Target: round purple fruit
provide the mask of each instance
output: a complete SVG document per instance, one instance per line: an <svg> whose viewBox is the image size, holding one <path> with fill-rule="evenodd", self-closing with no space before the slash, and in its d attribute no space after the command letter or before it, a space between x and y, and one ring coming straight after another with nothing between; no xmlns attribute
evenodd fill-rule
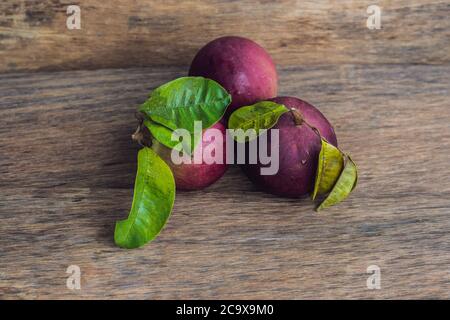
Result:
<svg viewBox="0 0 450 320"><path fill-rule="evenodd" d="M276 70L275 65L270 56L263 48L256 43L248 39L234 36L227 36L212 41L205 45L197 54L192 62L189 73L190 76L200 76L214 80L223 86L232 95L232 101L227 110L226 118L236 109L242 106L249 105L261 100L266 100L277 96L277 88L278 76Z"/></svg>
<svg viewBox="0 0 450 320"><path fill-rule="evenodd" d="M271 131L275 129L279 129L279 169L277 173L273 175L261 175L261 169L264 165L259 162L256 164L247 164L243 165L243 170L250 179L254 183L265 191L276 195L295 198L303 196L313 190L319 154L321 150L321 139L315 129L319 131L321 136L334 146L337 146L337 139L333 128L329 122L319 110L310 104L297 98L291 97L278 97L271 100L277 103L285 105L290 111L282 115L275 126L268 131L268 150L271 150Z"/></svg>

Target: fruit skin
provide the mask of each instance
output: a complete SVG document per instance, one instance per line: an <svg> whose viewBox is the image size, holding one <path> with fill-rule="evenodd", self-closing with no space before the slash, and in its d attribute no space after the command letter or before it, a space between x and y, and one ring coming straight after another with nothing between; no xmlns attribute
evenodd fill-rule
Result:
<svg viewBox="0 0 450 320"><path fill-rule="evenodd" d="M212 79L222 85L232 95L232 101L226 112L226 119L236 109L239 107L253 104L261 100L266 100L277 96L278 77L275 65L269 54L260 46L256 43L248 39L235 36L228 36L213 40L200 49L191 64L189 74L191 76L200 76Z"/></svg>
<svg viewBox="0 0 450 320"><path fill-rule="evenodd" d="M273 128L268 131L268 144L270 147L270 131L273 129L279 129L279 170L277 174L264 176L260 175L261 164L251 164L243 165L243 170L253 183L260 187L265 191L283 197L297 198L313 191L318 159L321 148L321 141L318 135L308 126L304 122L301 126L296 126L292 113L288 112L281 116L278 122ZM324 138L330 143L337 147L337 139L333 128L328 121L320 111L310 104L297 98L291 97L278 97L271 100L277 103L283 104L289 109L294 108L300 112L305 120L312 126L316 127Z"/></svg>
<svg viewBox="0 0 450 320"><path fill-rule="evenodd" d="M223 159L222 164L217 163L209 164L204 163L198 164L193 163L189 164L184 163L177 165L172 162L171 155L172 150L161 144L155 140L153 142L152 148L169 166L174 174L175 182L177 190L199 190L207 187L215 182L224 175L227 169L226 161L226 149L225 138L226 130L224 125L219 122L208 129L204 130L202 140L203 149L207 146L213 144L215 145L215 149L223 148ZM212 140L214 141L205 141L204 133L213 128L219 130L223 135L223 143L221 146L220 141ZM193 151L200 154L201 148L197 148ZM208 152L204 155L207 156Z"/></svg>

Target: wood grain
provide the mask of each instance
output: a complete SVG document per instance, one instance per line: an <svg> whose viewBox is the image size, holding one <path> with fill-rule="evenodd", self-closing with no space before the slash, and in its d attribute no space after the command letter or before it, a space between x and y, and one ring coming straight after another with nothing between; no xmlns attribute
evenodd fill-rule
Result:
<svg viewBox="0 0 450 320"><path fill-rule="evenodd" d="M113 245L114 222L125 217L130 207L136 164L137 147L129 138L135 127L134 110L152 88L184 73L185 68L150 68L144 69L0 74L0 298L72 298L76 299L131 298L145 299L168 298L287 298L448 298L450 254L450 185L449 174L450 152L449 66L397 65L322 65L280 68L282 94L299 96L317 105L335 126L341 147L352 155L360 170L360 184L347 201L320 214L315 213L309 200L290 200L267 195L255 189L237 168L232 168L218 183L201 192L178 192L173 214L166 228L155 242L139 250L125 251ZM80 266L82 274L82 289L74 292L66 288L66 268L72 264ZM381 267L381 290L368 290L366 268L373 264Z"/></svg>
<svg viewBox="0 0 450 320"><path fill-rule="evenodd" d="M443 0L364 0L360 1L348 0L303 0L253 1L199 0L194 1L164 0L118 0L114 1L88 0L8 0L0 2L0 72L24 70L55 70L113 68L170 65L184 66L189 64L198 49L210 40L223 35L241 35L255 40L269 51L279 65L351 64L394 63L434 64L450 63L450 2ZM367 7L375 3L382 8L382 30L370 30L366 27ZM67 30L66 25L68 4L81 6L81 30Z"/></svg>

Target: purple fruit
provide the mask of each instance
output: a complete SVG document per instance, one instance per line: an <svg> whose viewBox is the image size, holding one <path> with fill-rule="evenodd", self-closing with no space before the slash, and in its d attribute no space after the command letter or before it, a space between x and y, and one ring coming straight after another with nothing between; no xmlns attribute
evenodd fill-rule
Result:
<svg viewBox="0 0 450 320"><path fill-rule="evenodd" d="M279 129L279 170L277 174L273 175L260 175L261 164L248 164L243 166L244 171L251 181L262 188L263 190L276 195L295 198L305 195L313 190L318 158L321 148L321 142L320 137L316 134L312 128L304 123L299 125L296 124L295 118L292 112L288 112L281 116L278 122L273 128L268 131L268 142L270 151L270 131L274 129ZM323 138L335 146L337 146L337 139L333 128L328 121L320 111L310 104L297 98L289 97L278 97L271 100L277 103L285 105L289 109L293 108L299 111L305 121L310 125L318 129Z"/></svg>
<svg viewBox="0 0 450 320"><path fill-rule="evenodd" d="M232 96L232 102L227 110L227 117L236 109L239 107L253 104L261 100L266 100L275 97L277 93L277 84L278 78L275 65L268 53L260 46L256 43L248 39L234 36L228 36L211 41L200 50L195 57L192 62L189 73L190 76L200 76L212 79L216 81L224 87Z"/></svg>
<svg viewBox="0 0 450 320"><path fill-rule="evenodd" d="M226 157L225 136L225 126L219 122L210 128L205 130L204 129L202 140L202 149L196 148L194 152L201 157L202 152L208 145L210 149L220 150L221 147L223 151L223 161L220 163L207 164L208 159L204 158L201 164L197 164L193 163L189 164L184 163L180 164L175 164L171 159L171 154L172 150L155 141L152 147L170 167L174 175L177 190L200 190L212 184L222 177L227 168L225 161ZM209 138L205 139L205 133L214 128L220 130L223 136L223 142ZM204 157L210 156L208 152L204 152Z"/></svg>

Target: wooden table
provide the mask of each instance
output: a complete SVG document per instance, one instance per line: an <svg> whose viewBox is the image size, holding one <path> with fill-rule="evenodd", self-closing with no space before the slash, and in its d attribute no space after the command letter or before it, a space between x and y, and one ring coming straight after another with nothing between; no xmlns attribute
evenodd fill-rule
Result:
<svg viewBox="0 0 450 320"><path fill-rule="evenodd" d="M214 1L217 11L209 12L198 2L183 2L176 14L171 1L164 7L159 1L151 2L160 9L152 11L143 5L129 5L123 0L118 7L105 14L103 23L126 14L136 35L119 33L120 23L107 32L106 49L97 46L83 47L82 52L73 53L67 32L55 40L49 34L57 32L56 21L64 21L64 7L60 1L42 1L42 6L27 7L24 0L15 13L11 1L1 2L0 9L11 9L0 17L0 99L0 298L68 299L251 298L448 298L450 263L450 78L448 2L432 0L424 5L384 1L385 29L373 33L365 28L365 19L356 29L338 30L329 28L346 22L336 15L345 13L352 23L365 16L366 3L342 2L344 6L329 12L330 2L307 1L290 11L288 2L233 3L228 7L221 1ZM138 147L129 139L136 126L134 111L152 89L169 80L185 74L194 49L218 34L224 24L230 24L233 34L249 28L249 34L267 46L279 62L280 94L298 96L316 105L334 125L342 148L352 155L360 170L359 186L348 200L318 215L310 201L278 198L258 191L236 167L232 167L220 181L202 192L178 192L172 217L158 239L141 249L129 251L116 247L113 242L114 222L127 216L131 203ZM274 26L275 32L283 29L279 23L286 19L292 27L299 18L306 30L280 34L281 39L272 40L272 33L257 30L257 25ZM81 268L81 290L68 290L66 270L72 264ZM144 46L157 43L163 48L154 62L144 63L149 55L139 45L139 29L147 41ZM158 21L172 21L168 42L158 41L149 36L158 26ZM369 290L366 284L371 264L381 268L381 290ZM94 31L88 28L83 34L72 36L75 43L94 44ZM102 12L99 8L107 2L93 1L85 16L88 20ZM421 25L402 23L394 18L408 12ZM234 23L253 7L256 25L249 22ZM35 47L24 41L20 52L18 39L35 33ZM199 26L189 24L186 12L198 12ZM109 49L121 47L124 37L132 43L128 60L125 56L127 42L119 52ZM181 53L185 48L169 41L177 36L183 45L190 43L185 57ZM372 45L359 38L379 37ZM275 15L262 22L269 7ZM175 48L174 55L164 60L164 54ZM140 19L132 18L130 12L141 12ZM210 34L190 33L203 28ZM305 39L308 51L299 44L299 40ZM223 18L212 24L214 13ZM26 52L37 59L25 60ZM51 21L44 19L56 9ZM185 23L187 30L176 29ZM310 51L317 47L317 55Z"/></svg>

